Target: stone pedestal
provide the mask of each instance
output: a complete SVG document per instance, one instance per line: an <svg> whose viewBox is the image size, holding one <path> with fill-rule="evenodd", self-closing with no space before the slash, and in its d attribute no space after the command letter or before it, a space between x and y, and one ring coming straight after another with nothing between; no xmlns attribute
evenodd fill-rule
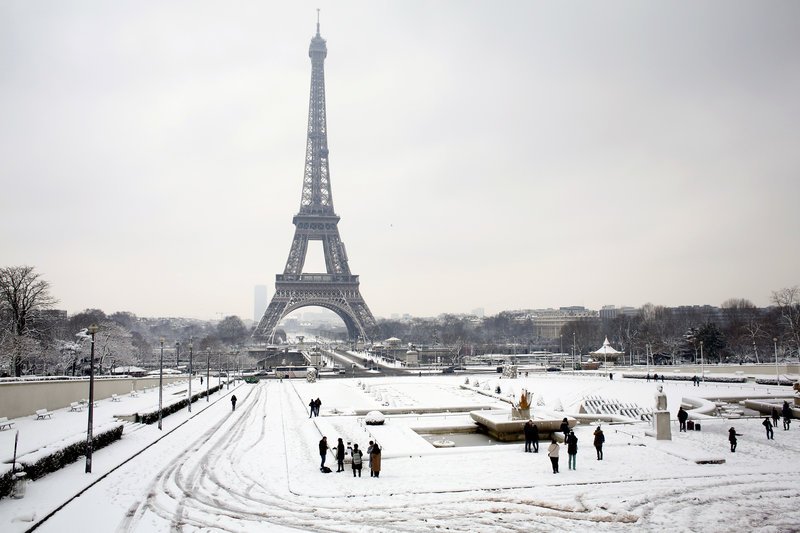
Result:
<svg viewBox="0 0 800 533"><path fill-rule="evenodd" d="M654 413L653 424L654 432L657 440L671 440L670 413L667 411L657 411Z"/></svg>

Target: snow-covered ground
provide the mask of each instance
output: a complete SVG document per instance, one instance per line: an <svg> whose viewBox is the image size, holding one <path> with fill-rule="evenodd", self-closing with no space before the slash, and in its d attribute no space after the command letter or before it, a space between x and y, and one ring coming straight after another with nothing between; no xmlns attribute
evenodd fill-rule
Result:
<svg viewBox="0 0 800 533"><path fill-rule="evenodd" d="M605 460L597 462L591 442L595 425L578 425L579 450L576 471L568 470L563 448L559 475L552 473L543 442L538 454L523 453L523 444L435 449L413 429L469 425L469 416L456 411L482 406L507 409L509 405L495 396L496 385L501 387L500 398L528 389L541 403L533 409L549 410L560 404L565 412L577 412L582 397L592 395L653 407L654 383L594 376L533 376L512 380L479 374L480 388L464 388L464 376L412 377L322 380L314 384L294 379L241 385L199 403L191 416L185 410L165 418L163 433L153 426L127 425L123 440L94 454L94 473L84 475L82 461L30 484L25 499L0 499L0 531L23 532L89 485L94 484L40 525L39 531L217 531L550 531L615 531L639 529L651 531L796 531L800 522L799 482L800 427L787 431L776 428L774 441L766 441L760 419L703 420L703 431L679 433L675 424L671 443L643 436L647 423L605 425ZM324 433L332 447L338 437L365 447L369 439L379 441L384 451L380 478L354 478L350 469L338 474L331 453L326 462L335 472L323 475L319 470L318 442ZM776 388L748 385L703 385L667 381L664 386L673 415L683 396L763 395ZM394 411L383 426L365 426L362 412L374 409ZM736 454L730 453L726 434L732 425L740 435ZM319 397L322 401L321 416L309 419L308 400ZM722 458L725 464L696 464L697 458ZM239 397L236 411L231 413L230 394Z"/></svg>

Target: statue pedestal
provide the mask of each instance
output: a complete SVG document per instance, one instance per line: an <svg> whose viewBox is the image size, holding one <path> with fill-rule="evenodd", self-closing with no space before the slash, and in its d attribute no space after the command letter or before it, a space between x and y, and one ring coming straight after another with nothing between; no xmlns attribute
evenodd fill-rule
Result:
<svg viewBox="0 0 800 533"><path fill-rule="evenodd" d="M658 440L671 440L670 413L667 411L655 411L653 415L653 429L646 431L645 433L650 436L654 437Z"/></svg>
<svg viewBox="0 0 800 533"><path fill-rule="evenodd" d="M530 419L531 415L530 409L523 409L516 407L512 407L512 420L526 420Z"/></svg>

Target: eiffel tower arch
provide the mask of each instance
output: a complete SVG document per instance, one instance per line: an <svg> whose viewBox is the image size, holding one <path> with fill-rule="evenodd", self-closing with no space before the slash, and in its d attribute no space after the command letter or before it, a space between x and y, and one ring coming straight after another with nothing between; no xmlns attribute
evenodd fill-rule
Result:
<svg viewBox="0 0 800 533"><path fill-rule="evenodd" d="M271 339L280 320L293 311L303 307L316 306L331 310L345 322L351 340L360 336L366 339L376 322L360 292L358 276L350 272L346 250L338 229L339 216L334 213L329 171L325 94L324 61L327 54L326 42L320 35L319 19L316 34L311 40L309 51L312 67L305 164L300 209L293 219L296 229L283 274L276 275L276 291L270 303L254 333L255 337ZM302 273L309 241L322 241L326 273Z"/></svg>

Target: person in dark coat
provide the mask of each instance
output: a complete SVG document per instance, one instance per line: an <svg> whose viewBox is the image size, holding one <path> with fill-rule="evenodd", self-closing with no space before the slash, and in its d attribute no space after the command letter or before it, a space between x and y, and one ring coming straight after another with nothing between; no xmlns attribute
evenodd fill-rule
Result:
<svg viewBox="0 0 800 533"><path fill-rule="evenodd" d="M576 469L576 465L577 447L578 439L574 432L570 431L567 438L568 465L568 468L574 470Z"/></svg>
<svg viewBox="0 0 800 533"><path fill-rule="evenodd" d="M308 404L310 408L310 413L309 418L311 418L314 416L315 408L315 403L314 399L311 399L310 403Z"/></svg>
<svg viewBox="0 0 800 533"><path fill-rule="evenodd" d="M605 440L603 431L599 425L594 433L594 445L596 449L597 455L597 460L603 460L603 444Z"/></svg>
<svg viewBox="0 0 800 533"><path fill-rule="evenodd" d="M524 451L529 453L532 451L533 431L533 422L529 419L525 424L523 428L524 435L525 439L525 446Z"/></svg>
<svg viewBox="0 0 800 533"><path fill-rule="evenodd" d="M569 424L567 418L565 417L560 425L560 430L564 435L564 440L565 444L569 433Z"/></svg>
<svg viewBox="0 0 800 533"><path fill-rule="evenodd" d="M659 375L656 373L655 372L653 378L656 383L659 379Z"/></svg>
<svg viewBox="0 0 800 533"><path fill-rule="evenodd" d="M695 374L692 379L694 386L699 386L699 379Z"/></svg>
<svg viewBox="0 0 800 533"><path fill-rule="evenodd" d="M792 412L790 407L788 401L784 401L782 408L783 424L785 430L789 430L792 417Z"/></svg>
<svg viewBox="0 0 800 533"><path fill-rule="evenodd" d="M534 453L538 453L539 445L539 432L538 427L536 424L532 424L532 441L533 451Z"/></svg>
<svg viewBox="0 0 800 533"><path fill-rule="evenodd" d="M737 441L737 436L741 436L741 434L736 433L734 428L732 426L729 430L729 440L731 449L731 453L736 451Z"/></svg>
<svg viewBox="0 0 800 533"><path fill-rule="evenodd" d="M771 422L769 417L765 417L764 421L762 423L764 426L766 430L767 439L770 440L774 440L774 435L773 426Z"/></svg>
<svg viewBox="0 0 800 533"><path fill-rule="evenodd" d="M231 398L232 407L232 411L235 411L236 404L237 400L237 398L234 393Z"/></svg>
<svg viewBox="0 0 800 533"><path fill-rule="evenodd" d="M321 459L320 469L324 468L328 450L327 437L323 436L319 443L319 451Z"/></svg>
<svg viewBox="0 0 800 533"><path fill-rule="evenodd" d="M688 418L688 413L680 406L677 416L679 423L679 432L686 432L686 422Z"/></svg>
<svg viewBox="0 0 800 533"><path fill-rule="evenodd" d="M559 471L558 467L559 457L559 445L554 436L551 440L551 443L548 448L548 456L551 462L554 474L557 474Z"/></svg>
<svg viewBox="0 0 800 533"><path fill-rule="evenodd" d="M650 375L648 372L646 376L646 381L649 382L650 382Z"/></svg>
<svg viewBox="0 0 800 533"><path fill-rule="evenodd" d="M353 447L352 457L352 461L353 477L356 477L356 473L358 473L358 477L361 477L362 464L363 452L358 448L358 444L354 444Z"/></svg>
<svg viewBox="0 0 800 533"><path fill-rule="evenodd" d="M314 416L318 417L319 415L321 404L322 403L320 399L318 397L314 402Z"/></svg>
<svg viewBox="0 0 800 533"><path fill-rule="evenodd" d="M342 438L338 438L338 441L336 450L337 468L337 472L341 472L344 471L345 447Z"/></svg>
<svg viewBox="0 0 800 533"><path fill-rule="evenodd" d="M780 418L780 414L776 407L774 407L773 406L771 415L773 427L777 427L778 422Z"/></svg>

